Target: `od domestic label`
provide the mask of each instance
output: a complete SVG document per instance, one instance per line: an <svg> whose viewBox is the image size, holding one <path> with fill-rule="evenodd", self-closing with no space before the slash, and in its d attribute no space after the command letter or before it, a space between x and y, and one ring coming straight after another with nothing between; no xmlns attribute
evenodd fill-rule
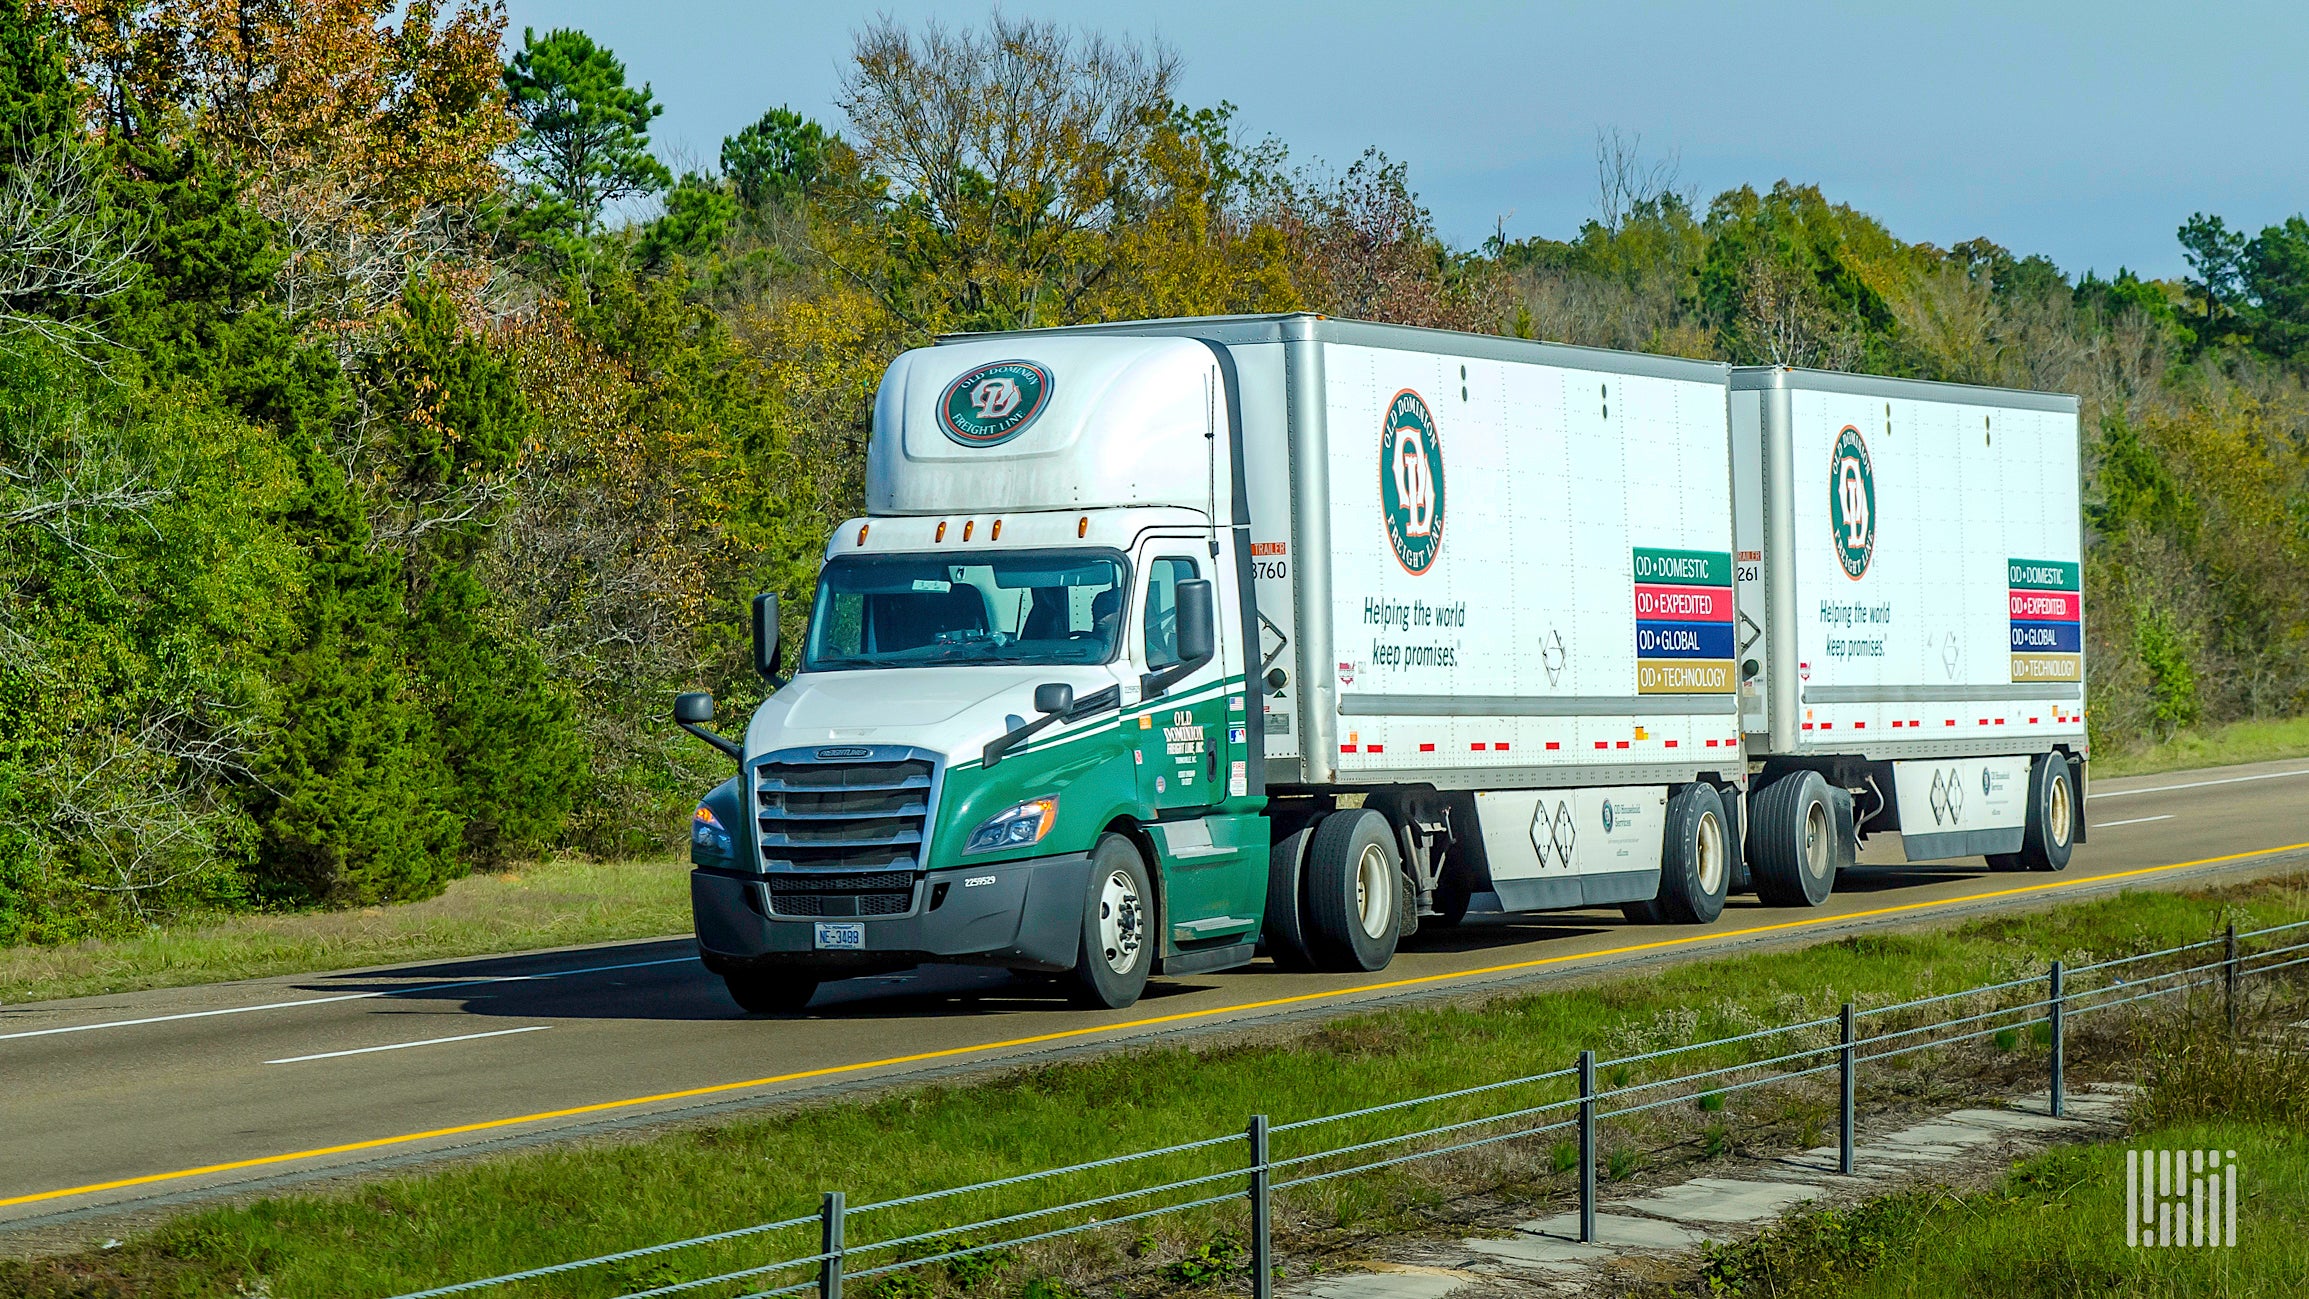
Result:
<svg viewBox="0 0 2309 1299"><path fill-rule="evenodd" d="M1047 407L1053 385L1049 372L1039 364L1021 359L983 365L958 376L946 387L938 403L939 424L949 439L965 446L987 447L1007 442L1024 431Z"/></svg>
<svg viewBox="0 0 2309 1299"><path fill-rule="evenodd" d="M2010 680L2016 683L2078 682L2082 680L2081 565L2068 561L2016 559L2008 560L2008 610L2011 663Z"/></svg>
<svg viewBox="0 0 2309 1299"><path fill-rule="evenodd" d="M1380 502L1385 525L1395 557L1410 575L1425 574L1438 558L1444 534L1445 500L1443 456L1432 413L1420 394L1405 388L1391 400L1383 420L1379 460Z"/></svg>
<svg viewBox="0 0 2309 1299"><path fill-rule="evenodd" d="M1733 571L1730 553L1637 547L1632 553L1637 692L1643 694L1730 693L1735 689Z"/></svg>

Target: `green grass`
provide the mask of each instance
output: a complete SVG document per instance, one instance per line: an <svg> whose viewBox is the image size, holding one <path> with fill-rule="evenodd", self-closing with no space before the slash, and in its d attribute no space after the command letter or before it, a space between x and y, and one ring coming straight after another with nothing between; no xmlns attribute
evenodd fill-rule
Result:
<svg viewBox="0 0 2309 1299"><path fill-rule="evenodd" d="M2291 719L2242 721L2199 731L2184 731L2168 741L2135 748L2096 749L2092 764L2094 776L2108 778L2186 769L2252 763L2309 756L2309 716Z"/></svg>
<svg viewBox="0 0 2309 1299"><path fill-rule="evenodd" d="M1280 1122L1568 1066L1583 1046L1613 1057L1828 1013L1844 998L1875 1005L2019 976L2058 956L2073 962L2204 938L2232 917L2244 927L2309 917L2309 876L2197 894L2137 893L1935 932L1869 935L1803 949L1678 965L1631 978L1498 997L1481 1004L1404 1007L1329 1020L1287 1040L1134 1050L953 1084L915 1086L622 1142L563 1147L467 1163L328 1193L295 1194L183 1216L115 1250L0 1265L0 1292L49 1299L70 1295L228 1296L240 1293L382 1295L814 1211L822 1190L844 1189L853 1204L1240 1130L1253 1111ZM1231 1206L1037 1247L966 1283L948 1269L866 1290L871 1299L924 1299L972 1291L1009 1296L1050 1275L1097 1294L1117 1290L1116 1277L1155 1278L1223 1263L1242 1216ZM1330 1181L1290 1194L1281 1210L1296 1235L1403 1227L1470 1189L1549 1195L1562 1187L1548 1153L1569 1134L1555 1131L1462 1157ZM868 1214L852 1222L852 1242L941 1229L985 1215L1239 1166L1243 1147L1233 1140L1212 1150L1005 1191ZM815 1238L806 1228L563 1278L513 1294L602 1295L812 1252ZM1705 1156L1702 1128L1723 1125L1722 1146L1796 1138L1821 1123L1823 1100L1761 1089L1732 1093L1720 1110L1691 1103L1656 1115ZM1276 1157L1566 1095L1552 1082L1275 1138ZM1990 1063L2031 1078L2043 1063L2032 1041ZM1634 1146L1642 1131L1615 1126L1605 1149ZM2079 1042L2073 1076L2089 1077L2094 1058ZM1785 1038L1734 1049L1770 1052Z"/></svg>
<svg viewBox="0 0 2309 1299"><path fill-rule="evenodd" d="M1940 1296L2224 1296L2287 1299L2309 1290L2309 1100L2309 1056L2298 1043L2230 1042L2216 1028L2189 1028L2168 1017L2167 1035L2150 1039L2143 1094L2126 1140L2050 1149L2016 1165L2000 1186L1984 1192L1957 1195L1940 1188L1912 1190L1851 1206L1796 1214L1757 1238L1710 1251L1701 1280L1711 1293L1803 1299L1936 1299ZM2142 1249L2125 1243L2126 1149L2235 1150L2239 1175L2238 1245L2234 1248Z"/></svg>
<svg viewBox="0 0 2309 1299"><path fill-rule="evenodd" d="M663 858L615 862L557 859L518 870L479 874L454 882L442 896L420 902L347 911L241 916L163 927L133 937L0 949L0 1002L13 1004L86 995L686 933L690 925L687 863Z"/></svg>

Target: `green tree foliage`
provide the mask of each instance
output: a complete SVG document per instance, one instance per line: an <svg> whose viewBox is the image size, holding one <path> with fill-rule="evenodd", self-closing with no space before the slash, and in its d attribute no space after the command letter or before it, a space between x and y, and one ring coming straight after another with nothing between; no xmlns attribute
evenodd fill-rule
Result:
<svg viewBox="0 0 2309 1299"><path fill-rule="evenodd" d="M720 166L743 202L757 208L773 203L791 205L833 174L846 147L820 124L780 105L721 143Z"/></svg>
<svg viewBox="0 0 2309 1299"><path fill-rule="evenodd" d="M511 151L518 178L528 185L531 205L541 227L590 234L598 228L604 206L625 197L656 192L672 182L670 171L649 152L648 125L663 112L647 83L636 89L627 84L624 64L580 30L553 29L540 39L533 29L524 29L524 46L505 68L505 84L523 128Z"/></svg>

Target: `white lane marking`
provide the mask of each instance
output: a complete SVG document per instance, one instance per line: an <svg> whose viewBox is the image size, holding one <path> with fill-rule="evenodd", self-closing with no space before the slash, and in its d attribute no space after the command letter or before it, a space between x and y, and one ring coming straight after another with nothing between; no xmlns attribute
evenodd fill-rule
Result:
<svg viewBox="0 0 2309 1299"><path fill-rule="evenodd" d="M327 996L290 1001L163 1015L127 1020L29 1030L0 1034L0 1041L152 1024L165 1022L395 996L507 982L538 981L591 973L692 962L695 956L587 967L529 975L501 976L430 985Z"/></svg>
<svg viewBox="0 0 2309 1299"><path fill-rule="evenodd" d="M2160 815L2106 822L2093 823L2090 828L2094 830L2100 830L2129 825L2160 821L2168 819L2173 819L2175 814L2164 814Z"/></svg>
<svg viewBox="0 0 2309 1299"><path fill-rule="evenodd" d="M269 1060L263 1062L269 1065L294 1063L474 1040L545 1030L551 1025L525 1027L345 1050Z"/></svg>
<svg viewBox="0 0 2309 1299"><path fill-rule="evenodd" d="M2309 768L2192 782L2156 787L2111 791L2095 791L2087 795L2089 799L2111 798L2264 780L2285 777L2309 775Z"/></svg>

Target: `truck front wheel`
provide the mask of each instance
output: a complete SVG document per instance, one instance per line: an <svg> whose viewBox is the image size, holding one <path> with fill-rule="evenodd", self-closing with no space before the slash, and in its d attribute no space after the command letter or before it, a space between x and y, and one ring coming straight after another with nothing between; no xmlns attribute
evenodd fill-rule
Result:
<svg viewBox="0 0 2309 1299"><path fill-rule="evenodd" d="M805 1008L819 987L819 980L812 975L793 971L749 971L724 974L725 984L732 999L748 1014L796 1013Z"/></svg>
<svg viewBox="0 0 2309 1299"><path fill-rule="evenodd" d="M1303 891L1311 947L1319 968L1346 973L1382 970L1391 961L1401 935L1399 911L1405 888L1394 831L1384 815L1367 809L1335 811L1317 823L1305 862Z"/></svg>
<svg viewBox="0 0 2309 1299"><path fill-rule="evenodd" d="M1779 907L1816 907L1825 902L1831 892L1838 859L1837 818L1830 804L1827 782L1816 772L1806 770L1785 774L1751 797L1750 862L1757 891L1764 904Z"/></svg>
<svg viewBox="0 0 2309 1299"><path fill-rule="evenodd" d="M1142 994L1156 955L1153 919L1154 896L1144 858L1126 837L1112 833L1102 836L1092 854L1090 880L1085 899L1078 960L1072 978L1070 1001L1083 1008L1120 1009L1134 1004Z"/></svg>
<svg viewBox="0 0 2309 1299"><path fill-rule="evenodd" d="M1695 782L1679 789L1666 808L1659 889L1653 901L1623 904L1626 917L1637 923L1708 924L1721 915L1729 891L1731 847L1723 812L1723 799L1712 786Z"/></svg>

